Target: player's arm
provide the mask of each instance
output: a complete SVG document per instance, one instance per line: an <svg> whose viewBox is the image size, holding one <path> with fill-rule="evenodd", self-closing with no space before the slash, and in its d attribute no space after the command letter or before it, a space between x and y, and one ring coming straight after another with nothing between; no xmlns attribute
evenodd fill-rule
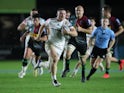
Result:
<svg viewBox="0 0 124 93"><path fill-rule="evenodd" d="M73 36L74 37L78 35L78 34L75 28L73 26L71 27L67 28L69 29L65 28L64 27L63 34Z"/></svg>
<svg viewBox="0 0 124 93"><path fill-rule="evenodd" d="M47 33L48 33L46 27L45 29L45 24L44 24L40 26L38 34L35 40L40 41L46 41L48 38L47 34L44 35L44 36L41 37L41 35L42 35L44 30L46 30L46 32Z"/></svg>
<svg viewBox="0 0 124 93"><path fill-rule="evenodd" d="M87 34L91 34L92 32L92 27L91 26L86 29L81 27L79 24L76 25L77 31L86 33Z"/></svg>
<svg viewBox="0 0 124 93"><path fill-rule="evenodd" d="M41 36L42 32L43 34L43 28L44 30L45 26L44 24L40 26L37 37L36 36L35 40L39 40Z"/></svg>
<svg viewBox="0 0 124 93"><path fill-rule="evenodd" d="M48 37L47 35L40 37L39 40L40 41L42 42L47 41Z"/></svg>
<svg viewBox="0 0 124 93"><path fill-rule="evenodd" d="M119 29L115 34L116 37L120 35L120 34L124 32L124 30L123 26L119 26Z"/></svg>
<svg viewBox="0 0 124 93"><path fill-rule="evenodd" d="M90 37L88 44L88 46L94 46L95 39L92 37Z"/></svg>
<svg viewBox="0 0 124 93"><path fill-rule="evenodd" d="M22 31L24 31L26 28L26 26L23 22L20 24L19 25L17 28L17 30Z"/></svg>
<svg viewBox="0 0 124 93"><path fill-rule="evenodd" d="M110 50L113 46L115 42L115 38L111 40L109 44L109 46L107 50L109 53Z"/></svg>
<svg viewBox="0 0 124 93"><path fill-rule="evenodd" d="M43 32L43 31L45 28L45 24L42 24L39 29L38 36L39 34L39 38Z"/></svg>
<svg viewBox="0 0 124 93"><path fill-rule="evenodd" d="M17 28L18 31L25 31L26 29L25 30L26 26L23 22L20 24L19 25ZM23 42L25 38L28 33L27 31L20 37L20 41Z"/></svg>
<svg viewBox="0 0 124 93"><path fill-rule="evenodd" d="M23 42L25 38L28 33L27 33L26 28L25 19L22 23L21 22L17 28L18 31L26 31L20 38L20 41Z"/></svg>
<svg viewBox="0 0 124 93"><path fill-rule="evenodd" d="M78 36L78 34L75 28L74 27L70 27L70 31L68 31L68 33L69 35L74 37L77 36Z"/></svg>
<svg viewBox="0 0 124 93"><path fill-rule="evenodd" d="M89 39L88 45L90 46L94 46L96 38L96 36L99 30L97 30L97 29L93 31L90 38Z"/></svg>
<svg viewBox="0 0 124 93"><path fill-rule="evenodd" d="M29 33L29 31L27 31L20 37L20 41L23 42L25 38Z"/></svg>

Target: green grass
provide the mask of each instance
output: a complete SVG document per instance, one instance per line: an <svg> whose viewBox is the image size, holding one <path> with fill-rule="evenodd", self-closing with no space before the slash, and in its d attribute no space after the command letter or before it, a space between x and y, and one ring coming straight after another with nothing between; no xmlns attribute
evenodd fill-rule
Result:
<svg viewBox="0 0 124 93"><path fill-rule="evenodd" d="M85 81L87 82L83 83L80 82L81 78L80 76L81 76L80 69L76 77L74 78L69 77L76 62L76 60L72 60L71 65L71 71L66 78L62 78L60 77L62 68L62 61L59 62L58 67L58 71L57 75L59 82L61 82L62 85L60 87L56 87L52 86L51 81L50 74L48 70L46 69L44 69L44 73L42 76L34 77L32 72L33 70L31 65L30 65L26 76L22 79L18 78L18 73L21 69L21 62L20 60L16 61L12 61L0 61L0 93L123 93L124 89L124 71L119 71L118 68L118 64L114 63L111 64L110 76L112 76L108 79L103 79L102 77L104 73L105 72L102 72L98 69L96 73L91 77L90 81ZM90 69L89 62L87 62L86 69L86 75L88 74Z"/></svg>
<svg viewBox="0 0 124 93"><path fill-rule="evenodd" d="M36 0L11 0L11 3L10 0L1 0L0 5L0 13L29 13L31 9L36 7Z"/></svg>

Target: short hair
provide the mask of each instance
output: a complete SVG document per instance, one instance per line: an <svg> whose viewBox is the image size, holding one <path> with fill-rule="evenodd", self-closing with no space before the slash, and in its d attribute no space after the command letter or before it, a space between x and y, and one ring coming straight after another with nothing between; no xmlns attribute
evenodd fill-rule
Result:
<svg viewBox="0 0 124 93"><path fill-rule="evenodd" d="M34 13L33 18L40 18L40 14L35 14Z"/></svg>
<svg viewBox="0 0 124 93"><path fill-rule="evenodd" d="M32 11L39 11L35 8L33 8Z"/></svg>
<svg viewBox="0 0 124 93"><path fill-rule="evenodd" d="M71 11L70 10L66 10L66 13L70 13L71 15Z"/></svg>
<svg viewBox="0 0 124 93"><path fill-rule="evenodd" d="M74 8L82 8L84 11L84 7L81 5L79 5Z"/></svg>
<svg viewBox="0 0 124 93"><path fill-rule="evenodd" d="M64 8L58 8L57 11L65 10L66 11Z"/></svg>
<svg viewBox="0 0 124 93"><path fill-rule="evenodd" d="M89 17L90 20L93 20L91 19L96 20L96 18L94 17Z"/></svg>
<svg viewBox="0 0 124 93"><path fill-rule="evenodd" d="M104 5L104 7L103 7L105 11L111 12L112 10L112 8L108 5Z"/></svg>

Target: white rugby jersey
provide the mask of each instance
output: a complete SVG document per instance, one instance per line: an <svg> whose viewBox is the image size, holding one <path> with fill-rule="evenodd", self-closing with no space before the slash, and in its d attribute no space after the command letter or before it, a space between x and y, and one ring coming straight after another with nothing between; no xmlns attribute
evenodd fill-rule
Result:
<svg viewBox="0 0 124 93"><path fill-rule="evenodd" d="M31 16L27 17L23 22L23 24L25 24L27 29L31 32L32 30L33 32L33 27L34 27L33 23L34 25L33 20L31 17ZM45 20L42 18L40 18L40 23L41 25L45 23Z"/></svg>
<svg viewBox="0 0 124 93"><path fill-rule="evenodd" d="M89 42L89 40L92 34L86 34L87 40L87 45ZM96 30L98 28L95 26L92 32Z"/></svg>
<svg viewBox="0 0 124 93"><path fill-rule="evenodd" d="M66 40L64 35L62 33L62 27L66 25L67 26L71 27L71 26L70 22L66 19L65 19L61 21L59 21L55 18L51 18L47 20L45 26L46 24L46 28L47 26L50 31L49 36L48 34L48 39L47 43L51 43L56 46L59 47L59 46L63 46L64 45Z"/></svg>
<svg viewBox="0 0 124 93"><path fill-rule="evenodd" d="M27 30L31 31L29 32L31 33L27 35L25 41L25 47L29 46L28 45L29 40L31 35L35 36L34 31L33 33L34 29L34 24L32 19L30 15L29 17L26 18L22 23L26 25ZM42 18L40 18L40 23L41 25L45 23L45 20Z"/></svg>

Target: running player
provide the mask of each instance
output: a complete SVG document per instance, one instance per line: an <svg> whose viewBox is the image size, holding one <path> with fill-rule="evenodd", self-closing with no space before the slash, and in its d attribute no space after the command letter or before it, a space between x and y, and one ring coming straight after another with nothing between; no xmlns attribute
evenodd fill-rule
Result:
<svg viewBox="0 0 124 93"><path fill-rule="evenodd" d="M88 48L84 57L84 60L87 60L89 57L92 51L93 47L94 44L91 45L91 46L89 46L89 40L91 36L91 34L88 34L86 36L87 37L87 44L88 44ZM94 17L90 17L89 19L90 19L91 22L91 26L92 26L92 32L95 31L98 28L96 27L96 22ZM76 63L73 73L71 74L71 77L74 77L77 73L79 68L81 64L81 62ZM100 69L101 69L101 71L104 71L104 66L103 66L102 62L100 63ZM93 42L92 42L93 43Z"/></svg>
<svg viewBox="0 0 124 93"><path fill-rule="evenodd" d="M122 25L119 19L111 15L111 11L112 11L111 7L109 5L105 5L102 9L103 17L105 17L109 18L110 23L109 27L114 31L116 39L115 43L113 47L113 52L114 54L115 48L117 46L118 40L118 36L123 33L124 30ZM112 55L111 53L113 53L111 52L110 52L106 60L106 71L103 77L104 78L109 78L110 77L109 73L110 65L111 61L114 62L118 63L120 67L120 70L122 70L124 64L124 60L120 60L118 59L113 55L113 58Z"/></svg>
<svg viewBox="0 0 124 93"><path fill-rule="evenodd" d="M61 8L57 10L57 17L55 18L51 18L47 20L45 26L48 31L49 35L48 33L48 39L46 43L45 44L45 49L50 59L50 66L51 74L52 84L57 87L58 86L62 85L60 84L62 83L59 83L56 76L57 74L57 65L61 55L64 49L65 44L66 40L65 35L77 36L77 33L74 27L72 26L71 25L67 19L66 18L66 10L62 8Z"/></svg>
<svg viewBox="0 0 124 93"><path fill-rule="evenodd" d="M48 61L38 63L35 65L35 69L40 67L47 68L49 71L50 69L50 58L48 58ZM65 60L67 48L68 41L70 37L68 34L66 37L66 41L63 53L63 65L65 62ZM71 12L70 10L66 10L66 19L69 20L70 20Z"/></svg>
<svg viewBox="0 0 124 93"><path fill-rule="evenodd" d="M75 49L77 50L79 54L78 57L79 55L79 60L82 64L82 76L81 81L84 82L85 82L85 60L83 59L87 49L87 47L86 34L91 34L92 30L91 24L89 20L84 14L84 10L83 6L79 5L76 7L75 8L75 13L77 18L76 25L76 29L78 33L78 36L76 37L71 37L71 40L70 38L68 45L69 43L67 50L66 57L65 61L66 60L65 64L65 68L62 73L62 77L66 77L67 72L71 71L70 70L69 65L69 63L71 56Z"/></svg>
<svg viewBox="0 0 124 93"><path fill-rule="evenodd" d="M91 58L91 63L93 63L92 68L90 71L89 75L87 76L87 80L89 80L91 76L95 73L100 63L101 62L102 62L104 58L106 58L107 53L111 51L110 50L113 46L115 42L115 35L113 31L114 30L112 30L108 27L109 23L109 19L107 18L103 18L101 23L102 23L100 27L99 27L93 32L91 37L89 41L89 44L93 44L91 43L94 37L95 39L94 47L91 54L92 60Z"/></svg>
<svg viewBox="0 0 124 93"><path fill-rule="evenodd" d="M19 78L23 78L25 76L28 65L28 61L34 52L35 56L34 54L35 59L36 57L35 62L39 61L41 56L40 57L40 53L43 51L44 43L43 45L44 41L48 40L47 39L47 35L46 31L44 31L38 41L36 39L38 32L40 27L42 26L40 22L41 20L40 15L36 13L37 14L33 14L32 16L32 20L29 21L29 20L26 22L31 22L33 21L32 25L30 25L30 26L24 34L23 36L25 36L22 38L26 37L25 40L25 49L23 58L22 63L22 69L19 74L18 73ZM23 26L27 26L23 24L25 23L21 23L24 25L20 25Z"/></svg>

